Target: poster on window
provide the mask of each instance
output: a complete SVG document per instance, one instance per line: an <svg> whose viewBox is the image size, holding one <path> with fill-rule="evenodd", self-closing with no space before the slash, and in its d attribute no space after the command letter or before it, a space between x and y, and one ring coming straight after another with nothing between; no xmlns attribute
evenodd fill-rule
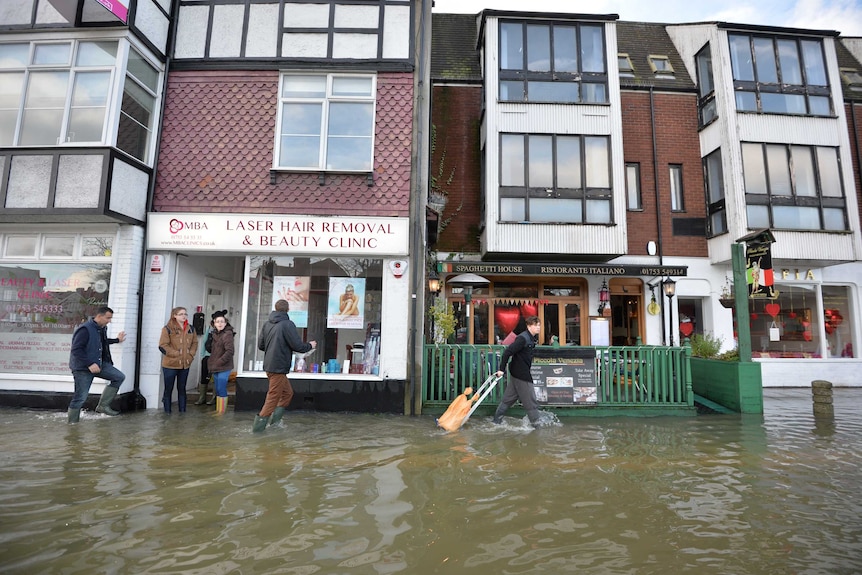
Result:
<svg viewBox="0 0 862 575"><path fill-rule="evenodd" d="M332 277L329 281L329 293L327 319L327 328L363 329L364 325L365 278L354 278Z"/></svg>
<svg viewBox="0 0 862 575"><path fill-rule="evenodd" d="M69 374L69 354L72 334L76 326L93 315L98 307L107 305L111 270L110 264L81 264L33 263L23 262L17 265L0 264L0 373ZM124 329L122 325L111 325L109 329L109 337ZM121 324L122 318L117 318L116 324Z"/></svg>
<svg viewBox="0 0 862 575"><path fill-rule="evenodd" d="M307 276L275 276L273 279L273 293L272 310L277 300L284 299L290 304L289 316L298 328L304 328L308 326L308 305L311 279Z"/></svg>

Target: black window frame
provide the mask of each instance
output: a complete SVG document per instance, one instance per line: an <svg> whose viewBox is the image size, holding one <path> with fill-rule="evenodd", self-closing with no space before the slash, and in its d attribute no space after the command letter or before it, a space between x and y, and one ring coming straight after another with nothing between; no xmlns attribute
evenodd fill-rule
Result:
<svg viewBox="0 0 862 575"><path fill-rule="evenodd" d="M613 198L613 162L610 136L585 134L505 133L498 134L499 152L501 159L498 163L498 222L504 223L559 224L586 225L614 225ZM541 186L530 186L529 177L530 172L529 137L550 137L552 141L553 173L553 187ZM558 222L530 220L530 199L546 199L551 197L558 199L575 199L581 201L581 221L562 220ZM561 188L557 186L557 170L558 166L557 143L559 138L578 138L580 142L579 146L580 160L580 188ZM605 139L607 143L608 165L608 188L586 187L587 170L586 149L585 142L587 138L598 138ZM513 136L523 138L524 162L523 186L503 186L502 172L503 138ZM524 220L502 220L502 198L516 198L525 200ZM597 200L608 202L609 221L589 221L588 202Z"/></svg>
<svg viewBox="0 0 862 575"><path fill-rule="evenodd" d="M715 85L713 73L711 51L710 45L708 42L696 55L695 59L696 65L696 74L698 86L698 111L699 127L702 128L714 122L718 117L717 108L715 98Z"/></svg>
<svg viewBox="0 0 862 575"><path fill-rule="evenodd" d="M626 201L627 211L643 211L643 200L641 172L640 167L640 163L636 162L625 162L625 169ZM637 186L637 190L634 191L634 197L632 191L629 186L629 169L634 168ZM633 207L632 202L634 198L636 205Z"/></svg>
<svg viewBox="0 0 862 575"><path fill-rule="evenodd" d="M546 21L540 20L506 20L499 21L498 28L499 35L498 44L498 77L497 95L498 101L512 103L542 103L565 104L606 105L610 104L607 52L607 36L604 24L595 22ZM554 34L556 28L575 28L576 34L577 72L559 71L554 70ZM549 30L548 38L549 42L548 51L551 69L547 71L534 71L528 69L529 57L529 43L527 33L528 26L547 26ZM582 30L586 27L601 29L602 39L601 59L604 70L601 74L597 72L585 72L581 46ZM568 83L577 88L578 98L573 101L530 99L529 86L531 81L538 81L556 83ZM503 48L503 25L521 25L522 68L518 69L508 68L504 69L502 56ZM602 85L605 98L604 101L583 101L583 85ZM503 99L502 88L504 82L522 83L523 99Z"/></svg>
<svg viewBox="0 0 862 575"><path fill-rule="evenodd" d="M835 113L833 106L825 51L822 40L805 37L750 34L733 32L728 34L728 45L730 54L734 90L736 95L735 102L737 112L742 113L775 114L799 116L834 117ZM804 97L806 111L802 114L768 110L764 110L763 95L776 94ZM809 84L805 61L805 52L802 48L802 42L818 42L821 62L826 85ZM781 55L779 49L779 42L794 42L796 47L796 57L802 84L791 84L784 81L784 74L781 68ZM755 41L769 40L772 44L772 53L776 82L760 81L756 54ZM749 61L753 80L745 80L739 79L740 72L735 65L733 43L734 38L747 39ZM829 112L824 114L812 112L812 98L825 98L829 106ZM755 94L755 109L741 108L739 94Z"/></svg>
<svg viewBox="0 0 862 575"><path fill-rule="evenodd" d="M707 208L707 219L706 224L707 238L715 237L729 232L727 220L726 200L724 184L721 147L702 158L704 181L705 200ZM722 229L716 229L714 223L717 218L720 223ZM717 186L718 190L713 190L713 185ZM713 166L717 166L717 170L713 170Z"/></svg>
<svg viewBox="0 0 862 575"><path fill-rule="evenodd" d="M761 150L765 184L766 188L765 193L749 193L747 189L745 195L746 206L767 206L768 212L769 228L794 231L818 231L845 232L850 230L847 211L846 192L842 175L841 160L838 147L764 142L740 142L743 161L743 181L745 186L745 154L741 147L748 146L759 146ZM806 228L787 228L776 225L773 207L795 207L818 208L820 227L816 229ZM810 150L816 196L797 195L797 180L793 162L792 148L806 148ZM770 175L768 147L784 148L789 172L790 194L773 194ZM836 158L837 180L841 187L841 195L824 195L821 173L817 151L820 148L833 150ZM844 230L826 228L823 209L841 209L844 216Z"/></svg>

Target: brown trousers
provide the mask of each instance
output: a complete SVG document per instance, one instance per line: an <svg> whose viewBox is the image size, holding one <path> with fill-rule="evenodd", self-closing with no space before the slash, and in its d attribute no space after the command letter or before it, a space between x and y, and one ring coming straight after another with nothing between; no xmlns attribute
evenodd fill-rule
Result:
<svg viewBox="0 0 862 575"><path fill-rule="evenodd" d="M281 407L286 408L290 403L294 394L292 387L288 379L286 374L280 373L266 372L269 382L269 387L264 404L259 414L260 417L268 417L273 413L276 407Z"/></svg>

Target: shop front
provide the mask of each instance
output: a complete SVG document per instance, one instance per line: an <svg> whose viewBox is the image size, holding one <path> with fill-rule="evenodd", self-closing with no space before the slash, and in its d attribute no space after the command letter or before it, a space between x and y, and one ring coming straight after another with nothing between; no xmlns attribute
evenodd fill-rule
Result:
<svg viewBox="0 0 862 575"><path fill-rule="evenodd" d="M159 258L161 269L150 269L146 279L148 300L161 315L147 320L145 330L154 342L172 307L183 306L194 312L200 306L206 324L213 310L228 309L228 319L236 330L235 395L228 401L237 410L259 410L268 387L263 367L264 353L257 348L258 335L278 299L290 302L290 316L304 341L317 340L317 349L306 356L295 355L290 378L295 394L291 408L332 411L403 412L405 407L410 299L408 260L409 227L407 218L290 216L254 214L174 214L152 213L148 223L148 258ZM159 374L152 367L160 358L151 352L147 375L142 373L142 392L160 398ZM198 380L194 373L189 379L190 389Z"/></svg>
<svg viewBox="0 0 862 575"><path fill-rule="evenodd" d="M134 297L140 270L140 253L134 253L133 246L138 245L144 230L136 226L99 225L79 226L65 224L48 227L27 225L5 225L0 232L0 298L0 406L66 409L74 390L69 361L72 335L76 327L94 315L98 307L109 306L114 310L113 322L108 327L109 338L124 330L128 337L124 343L113 345L111 351L115 366L128 375L120 391L124 395L133 388L137 302ZM93 401L102 390L105 382L97 378L90 389Z"/></svg>
<svg viewBox="0 0 862 575"><path fill-rule="evenodd" d="M663 339L664 307L651 306L650 291L664 278L686 276L687 266L647 266L627 264L574 264L521 262L503 263L469 262L439 262L436 269L443 281L447 302L452 303L457 324L453 344L506 345L525 328L524 318L535 315L542 321L539 345L581 346L634 345L639 342L661 346ZM453 279L464 273L476 274L488 280L487 285L471 289L469 303L463 289Z"/></svg>

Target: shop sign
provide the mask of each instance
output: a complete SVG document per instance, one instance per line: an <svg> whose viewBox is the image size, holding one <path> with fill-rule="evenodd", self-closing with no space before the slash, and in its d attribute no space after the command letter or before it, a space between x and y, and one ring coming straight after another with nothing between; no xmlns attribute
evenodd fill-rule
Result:
<svg viewBox="0 0 862 575"><path fill-rule="evenodd" d="M562 276L610 276L614 277L627 276L676 276L683 277L687 276L687 266L664 266L584 264L550 263L497 263L475 262L438 262L437 271L443 273L469 273L497 275Z"/></svg>
<svg viewBox="0 0 862 575"><path fill-rule="evenodd" d="M250 253L344 254L351 255L390 256L407 255L409 244L409 218L289 216L258 214L149 213L147 218L148 250L211 251Z"/></svg>

